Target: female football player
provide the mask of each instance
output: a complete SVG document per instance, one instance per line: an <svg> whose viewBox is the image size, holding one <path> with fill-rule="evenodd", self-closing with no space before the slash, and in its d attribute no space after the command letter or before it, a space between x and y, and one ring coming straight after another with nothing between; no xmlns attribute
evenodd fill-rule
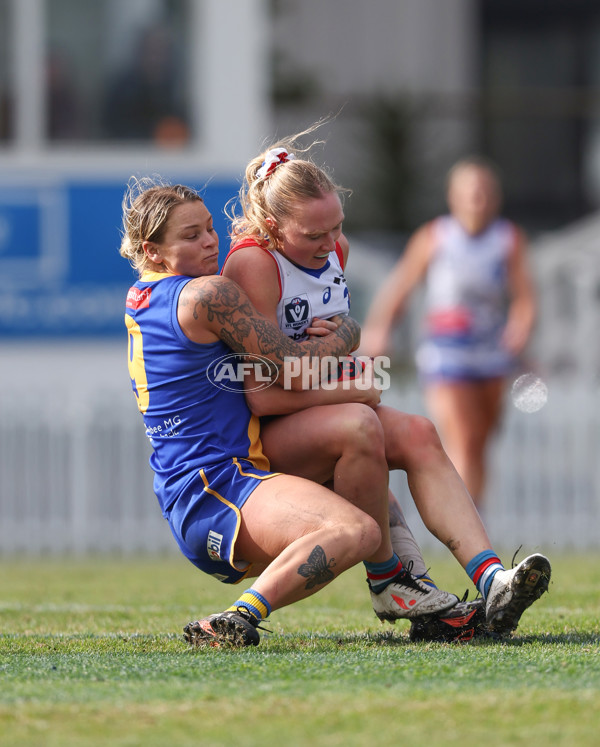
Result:
<svg viewBox="0 0 600 747"><path fill-rule="evenodd" d="M239 196L239 210L232 212L232 246L221 273L234 280L244 289L254 306L298 344L328 336L336 327L335 315L348 314L349 298L343 274L350 246L342 231L344 216L340 189L320 166L315 165L297 143L302 132L267 149L248 164ZM494 550L471 498L442 445L433 424L426 418L406 414L378 403L373 406L381 428L388 468L406 470L410 489L424 523L433 534L449 548L475 584L484 599L488 626L501 634L515 629L524 610L546 590L551 567L544 555L531 555L510 571L505 570ZM360 386L353 387L342 375L336 384L292 392L277 386L246 393L253 413L263 416L260 435L273 468L317 480L333 476L335 490L344 496L343 474L327 472L331 448L344 428L344 408L360 401Z"/></svg>

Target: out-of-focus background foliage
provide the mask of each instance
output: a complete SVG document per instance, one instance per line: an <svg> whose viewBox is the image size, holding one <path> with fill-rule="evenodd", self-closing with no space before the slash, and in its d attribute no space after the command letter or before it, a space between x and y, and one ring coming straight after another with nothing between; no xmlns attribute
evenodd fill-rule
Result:
<svg viewBox="0 0 600 747"><path fill-rule="evenodd" d="M495 450L488 511L492 531L512 545L523 536L530 542L593 547L599 546L600 438L600 63L600 4L591 0L158 0L0 0L0 426L0 552L171 549L172 541L153 498L143 429L128 388L122 302L134 275L118 254L121 198L130 175L157 174L200 187L214 215L224 253L228 245L224 203L236 193L246 161L268 142L335 114L317 135L327 141L317 154L350 190L345 229L351 240L350 280L355 315L359 318L413 228L444 209L445 171L459 156L481 152L499 163L505 188L505 214L522 224L531 238L531 258L540 301L540 319L526 364L549 384L549 404L535 416L510 411ZM394 401L406 409L422 409L412 365L417 313L410 314L397 332Z"/></svg>

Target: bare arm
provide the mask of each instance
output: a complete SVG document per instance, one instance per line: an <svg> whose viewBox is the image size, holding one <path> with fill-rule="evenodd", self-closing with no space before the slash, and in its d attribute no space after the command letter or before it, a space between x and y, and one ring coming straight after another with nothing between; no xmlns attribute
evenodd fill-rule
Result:
<svg viewBox="0 0 600 747"><path fill-rule="evenodd" d="M253 307L245 292L234 281L218 276L194 278L183 287L178 304L178 318L183 331L190 340L200 343L207 343L220 339L235 352L261 355L272 361L279 372L302 357L345 356L360 340L360 327L356 321L348 317L344 318L339 327L328 336L311 340L299 347L285 335L267 318ZM302 385L300 377L290 377L291 389L299 389Z"/></svg>
<svg viewBox="0 0 600 747"><path fill-rule="evenodd" d="M535 292L526 256L527 241L523 232L517 228L515 236L515 243L508 262L508 272L510 299L507 322L502 339L503 344L512 354L519 354L527 344L535 321L536 305Z"/></svg>
<svg viewBox="0 0 600 747"><path fill-rule="evenodd" d="M311 407L322 405L341 404L351 402L361 403L374 408L380 403L382 389L376 386L376 380L373 374L373 367L370 362L362 379L340 380L336 382L330 382L315 389L310 388L300 391L283 390L280 386L273 386L246 392L246 398L251 411L256 415L261 416L290 414Z"/></svg>
<svg viewBox="0 0 600 747"><path fill-rule="evenodd" d="M417 230L409 240L404 253L398 261L376 295L369 310L364 324L360 352L372 356L384 354L388 349L390 335L394 325L402 313L411 294L424 277L433 251L433 234L430 222Z"/></svg>

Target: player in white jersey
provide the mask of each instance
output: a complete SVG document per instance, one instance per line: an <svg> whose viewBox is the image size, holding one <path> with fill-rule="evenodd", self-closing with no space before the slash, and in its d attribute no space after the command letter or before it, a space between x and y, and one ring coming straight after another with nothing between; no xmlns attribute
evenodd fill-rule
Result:
<svg viewBox="0 0 600 747"><path fill-rule="evenodd" d="M481 506L484 498L486 449L501 414L506 377L515 370L517 358L524 348L531 333L535 312L534 292L525 256L526 242L523 231L498 215L501 203L500 183L494 168L482 159L470 158L458 162L449 173L447 194L450 213L425 224L410 239L404 253L374 299L363 329L361 348L367 355L379 355L389 350L390 331L401 315L413 290L423 280L426 290L426 309L422 339L417 352L417 365L423 384L428 408L440 430L447 451L477 503Z"/></svg>
<svg viewBox="0 0 600 747"><path fill-rule="evenodd" d="M278 285L280 289L276 312L278 325L282 332L296 341L308 340L309 335L307 330L311 327L313 319L327 319L333 316L349 314L350 305L349 293L343 269L345 262L344 250L340 244L336 242L335 251L331 252L325 265L318 269L305 268L295 264L278 251L272 251L269 246L254 239L248 239L235 243L225 260L221 274L228 274L224 269L233 253L249 247L259 248L266 252L276 265Z"/></svg>
<svg viewBox="0 0 600 747"><path fill-rule="evenodd" d="M340 252L345 263L348 252L348 241L342 232L343 212L339 189L319 166L300 156L296 137L286 140L252 160L248 166L239 199L241 214L232 214L233 247L222 270L224 274L239 283L264 315L276 322L284 301L289 278L280 276L280 267L297 277L292 281L292 300L300 298L302 279L327 273L332 257ZM433 424L425 418L406 414L378 404L371 405L382 429L385 455L389 469L405 469L415 502L427 527L448 547L473 581L485 600L485 612L489 627L500 633L513 629L525 608L534 601L534 595L514 594L509 594L514 602L520 597L518 613L497 616L494 598L498 599L492 585L495 569L502 569L472 501L454 467L445 453ZM247 392L248 403L255 414L270 417L261 424L261 438L272 467L323 482L333 480L334 489L342 495L353 488L344 479L343 464L338 462L334 473L330 468L332 452L347 435L345 408L354 408L362 402L360 389L340 384L333 388L291 392L276 386ZM319 318L306 331L308 338L330 334L336 324ZM540 564L546 568L548 560L538 555L526 559L525 566ZM373 603L376 610L378 590L371 585ZM312 291L313 300L320 302L319 293ZM284 265L275 253L285 258ZM521 576L521 571L507 572Z"/></svg>

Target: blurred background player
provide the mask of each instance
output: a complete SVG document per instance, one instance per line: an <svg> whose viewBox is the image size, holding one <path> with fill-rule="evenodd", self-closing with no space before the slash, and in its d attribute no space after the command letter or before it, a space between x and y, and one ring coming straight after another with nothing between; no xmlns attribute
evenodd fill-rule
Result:
<svg viewBox="0 0 600 747"><path fill-rule="evenodd" d="M480 158L471 156L456 163L449 172L447 183L448 214L437 218L419 228L411 237L404 253L373 300L363 327L360 350L368 355L376 356L390 351L390 335L416 286L424 281L426 307L423 336L416 359L428 409L440 432L445 448L477 505L482 506L486 481L486 455L489 441L500 420L507 377L516 371L517 360L529 340L535 317L534 291L526 257L526 239L522 230L511 222L499 216L502 198L500 181L495 166Z"/></svg>

